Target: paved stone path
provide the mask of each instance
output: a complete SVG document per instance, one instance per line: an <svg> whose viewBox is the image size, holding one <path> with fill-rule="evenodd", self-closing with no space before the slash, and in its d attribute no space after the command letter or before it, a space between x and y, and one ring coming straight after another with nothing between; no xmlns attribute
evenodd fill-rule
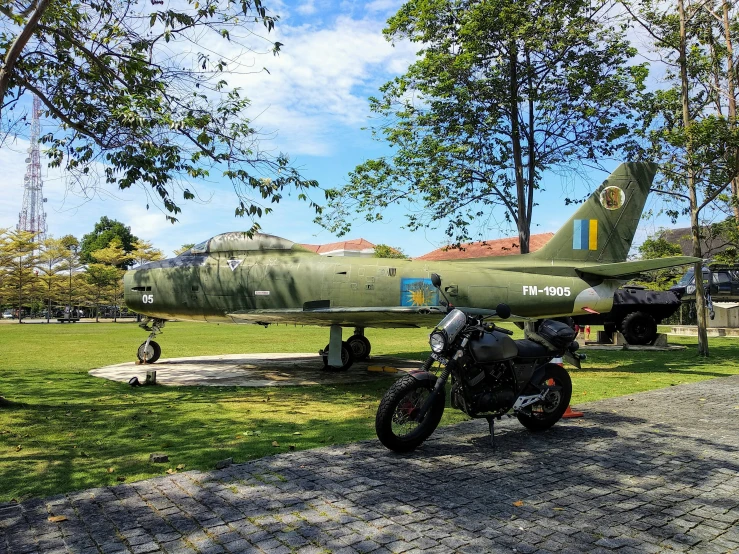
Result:
<svg viewBox="0 0 739 554"><path fill-rule="evenodd" d="M0 507L0 553L33 553L153 552L213 554L226 552L303 553L398 553L405 552L520 553L617 552L621 554L669 552L739 552L739 375L577 406L586 411L586 419L563 421L546 434L529 434L514 419L499 424L495 450L490 447L485 421L471 421L441 430L412 455L393 455L374 441L278 455L216 471L184 473ZM67 516L64 522L49 522L49 516Z"/></svg>

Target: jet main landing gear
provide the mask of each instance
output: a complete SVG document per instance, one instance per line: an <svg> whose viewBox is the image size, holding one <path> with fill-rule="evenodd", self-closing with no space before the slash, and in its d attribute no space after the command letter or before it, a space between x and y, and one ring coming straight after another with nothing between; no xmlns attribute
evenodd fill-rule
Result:
<svg viewBox="0 0 739 554"><path fill-rule="evenodd" d="M342 341L342 328L338 325L331 325L330 343L318 353L323 357L324 366L324 370L329 371L347 371L355 361L362 361L368 358L371 350L371 345L368 339L364 335L364 328L356 328L353 336L346 341ZM331 355L332 348L335 348L339 355Z"/></svg>
<svg viewBox="0 0 739 554"><path fill-rule="evenodd" d="M356 328L353 336L346 341L352 350L355 360L362 361L368 358L371 350L371 343L364 335L364 328Z"/></svg>
<svg viewBox="0 0 739 554"><path fill-rule="evenodd" d="M332 366L329 362L330 342L321 353L324 365L324 371L332 371L336 372L343 371L347 371L354 362L355 360L351 347L347 341L341 341L341 366Z"/></svg>

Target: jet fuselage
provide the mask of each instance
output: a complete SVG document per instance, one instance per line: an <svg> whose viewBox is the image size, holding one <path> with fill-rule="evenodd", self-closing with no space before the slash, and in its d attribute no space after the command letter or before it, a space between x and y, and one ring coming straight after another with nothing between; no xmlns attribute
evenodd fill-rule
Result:
<svg viewBox="0 0 739 554"><path fill-rule="evenodd" d="M525 256L516 255L480 261L417 261L397 259L319 256L295 246L288 249L194 253L147 265L126 274L125 301L129 308L150 317L215 322L260 323L282 323L382 327L434 326L440 318L438 308L442 299L431 284L430 273L438 273L442 279L442 288L453 305L491 311L501 302L507 303L515 316L538 318L582 314L589 310L608 312L612 306L613 293L622 281L614 279L580 278L572 266L552 262L534 267ZM384 318L370 307L396 308ZM426 313L419 313L417 307L437 307ZM404 314L403 307L414 308Z"/></svg>

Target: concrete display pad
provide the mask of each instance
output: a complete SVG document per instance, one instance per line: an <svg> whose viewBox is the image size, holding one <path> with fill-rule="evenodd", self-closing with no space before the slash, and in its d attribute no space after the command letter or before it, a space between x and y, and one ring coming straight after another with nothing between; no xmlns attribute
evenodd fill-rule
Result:
<svg viewBox="0 0 739 554"><path fill-rule="evenodd" d="M338 372L323 370L323 361L317 354L303 353L259 353L204 356L162 359L153 364L141 365L131 362L108 366L89 371L90 375L120 382L127 382L134 376L138 377L140 383L144 383L147 371L155 370L157 383L161 385L196 386L246 386L255 387L330 384L363 382L398 374L385 372L368 371L368 366L380 366L396 368L400 373L419 368L423 362L390 357L373 357L363 362L356 362L348 371Z"/></svg>

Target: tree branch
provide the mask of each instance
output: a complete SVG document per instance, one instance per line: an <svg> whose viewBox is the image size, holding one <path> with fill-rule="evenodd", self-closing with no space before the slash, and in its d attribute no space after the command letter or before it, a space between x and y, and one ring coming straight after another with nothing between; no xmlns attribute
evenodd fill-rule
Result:
<svg viewBox="0 0 739 554"><path fill-rule="evenodd" d="M39 0L33 13L23 29L7 52L2 69L0 69L0 101L5 98L9 86L10 80L16 64L23 50L33 34L37 29L40 19L52 0Z"/></svg>

